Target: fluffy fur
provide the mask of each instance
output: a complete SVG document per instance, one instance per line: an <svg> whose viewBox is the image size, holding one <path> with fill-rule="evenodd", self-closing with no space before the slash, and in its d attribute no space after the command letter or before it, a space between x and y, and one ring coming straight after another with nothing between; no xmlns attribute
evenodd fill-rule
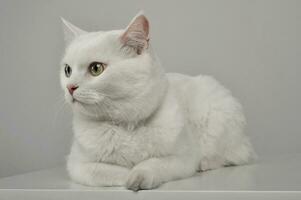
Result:
<svg viewBox="0 0 301 200"><path fill-rule="evenodd" d="M197 172L229 165L238 165L247 163L255 156L252 147L247 137L243 132L245 124L245 120L240 103L232 96L230 91L226 89L212 77L203 75L193 77L174 73L165 73L149 44L149 24L143 13L139 13L126 29L102 32L86 32L63 20L65 27L65 37L67 44L66 52L62 61L61 80L61 85L65 93L66 101L71 105L74 115L73 119L74 139L70 154L68 158L67 168L71 178L76 182L86 185L95 186L123 186L133 190L154 188L165 182L191 176ZM107 64L103 73L98 76L92 76L88 71L89 64L95 61L102 62ZM71 96L68 91L67 84L73 84L79 86ZM66 77L64 71L65 63L73 69L70 77Z"/></svg>

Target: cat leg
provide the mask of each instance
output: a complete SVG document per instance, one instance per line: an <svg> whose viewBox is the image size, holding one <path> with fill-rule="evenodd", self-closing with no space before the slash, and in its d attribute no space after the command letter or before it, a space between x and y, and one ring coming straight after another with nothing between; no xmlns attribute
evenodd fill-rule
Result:
<svg viewBox="0 0 301 200"><path fill-rule="evenodd" d="M224 166L242 165L245 164L249 163L253 161L257 158L256 154L253 149L247 137L241 134L241 138L234 143L232 140L232 145L228 145L228 148L225 149L221 155L212 155L201 158L199 169L200 171L204 171L214 169L220 168ZM230 142L227 143L230 144Z"/></svg>
<svg viewBox="0 0 301 200"><path fill-rule="evenodd" d="M173 156L157 158L152 158L144 161L135 166L131 171L127 180L126 185L127 188L136 191L140 189L150 189L158 187L161 184L173 180L189 177L196 173L196 163L193 159L185 157Z"/></svg>
<svg viewBox="0 0 301 200"><path fill-rule="evenodd" d="M124 185L129 172L129 169L127 168L115 165L108 164L102 163L94 163L74 162L68 162L68 166L67 167L70 177L76 182L84 185L95 186L122 186Z"/></svg>

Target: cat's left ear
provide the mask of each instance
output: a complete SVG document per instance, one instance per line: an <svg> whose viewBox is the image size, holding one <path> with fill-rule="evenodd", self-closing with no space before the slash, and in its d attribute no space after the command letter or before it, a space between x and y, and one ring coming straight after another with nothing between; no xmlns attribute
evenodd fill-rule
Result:
<svg viewBox="0 0 301 200"><path fill-rule="evenodd" d="M87 32L77 27L69 22L63 18L61 16L62 26L63 24L64 37L66 44L68 44L73 40L80 35L87 33Z"/></svg>
<svg viewBox="0 0 301 200"><path fill-rule="evenodd" d="M149 42L149 23L146 17L145 16L143 11L140 11L133 19L125 30L120 39L123 45L132 48L137 54L141 54L144 49L148 48Z"/></svg>

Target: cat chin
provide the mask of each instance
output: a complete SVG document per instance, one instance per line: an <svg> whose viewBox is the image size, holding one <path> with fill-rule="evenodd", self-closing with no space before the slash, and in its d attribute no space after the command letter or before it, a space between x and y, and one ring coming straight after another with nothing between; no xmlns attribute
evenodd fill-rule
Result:
<svg viewBox="0 0 301 200"><path fill-rule="evenodd" d="M87 105L83 105L81 102L77 101L73 101L75 102L71 103L71 106L74 113L80 114L86 116L93 117L94 115L90 112L88 111L91 109L87 108L89 106Z"/></svg>
<svg viewBox="0 0 301 200"><path fill-rule="evenodd" d="M96 105L83 103L79 101L75 100L71 103L71 107L74 113L79 114L83 116L84 116L95 119L101 119L103 118L102 114L98 112L96 113L95 111L97 110Z"/></svg>

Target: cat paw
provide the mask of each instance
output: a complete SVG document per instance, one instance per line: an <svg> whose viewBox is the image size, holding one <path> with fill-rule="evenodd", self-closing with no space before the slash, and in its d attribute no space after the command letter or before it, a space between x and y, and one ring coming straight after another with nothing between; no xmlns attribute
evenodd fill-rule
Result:
<svg viewBox="0 0 301 200"><path fill-rule="evenodd" d="M224 166L224 160L216 159L205 159L201 160L199 167L199 170L202 171L212 170L220 168Z"/></svg>
<svg viewBox="0 0 301 200"><path fill-rule="evenodd" d="M137 191L141 189L152 189L157 187L161 184L156 180L155 174L151 171L153 170L143 169L133 169L130 173L125 185L127 189L134 190L132 191Z"/></svg>

